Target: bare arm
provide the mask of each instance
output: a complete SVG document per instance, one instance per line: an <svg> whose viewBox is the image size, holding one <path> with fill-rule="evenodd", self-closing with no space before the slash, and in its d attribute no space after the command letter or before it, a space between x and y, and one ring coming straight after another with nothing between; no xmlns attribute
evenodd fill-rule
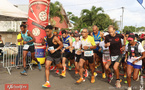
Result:
<svg viewBox="0 0 145 90"><path fill-rule="evenodd" d="M61 41L55 36L54 38L55 42L57 42L59 45L59 47L55 49L60 50L63 48L63 45Z"/></svg>
<svg viewBox="0 0 145 90"><path fill-rule="evenodd" d="M28 41L29 42L35 42L36 39L35 38L33 34L29 31L28 32L28 36L32 37L32 40Z"/></svg>

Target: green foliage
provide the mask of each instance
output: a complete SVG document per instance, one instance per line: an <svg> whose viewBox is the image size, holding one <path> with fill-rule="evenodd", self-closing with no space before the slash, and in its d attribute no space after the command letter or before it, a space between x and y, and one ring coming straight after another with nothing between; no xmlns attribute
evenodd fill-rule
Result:
<svg viewBox="0 0 145 90"><path fill-rule="evenodd" d="M51 1L50 6L50 18L57 17L61 18L60 19L60 22L61 24L64 19L64 17L61 12L62 8L61 10L62 4L61 6L60 2L56 1L57 2L53 3Z"/></svg>
<svg viewBox="0 0 145 90"><path fill-rule="evenodd" d="M88 9L84 9L81 11L81 15L82 16L78 17L73 14L71 13L73 12L68 12L67 14L69 17L69 19L75 22L74 26L76 27L73 29L77 29L80 30L81 28L88 27L93 27L91 26L96 25L98 26L100 30L104 30L110 25L114 25L117 30L118 28L117 21L110 19L109 15L103 13L104 11L102 7L96 8L95 6L91 6L93 7L89 10Z"/></svg>

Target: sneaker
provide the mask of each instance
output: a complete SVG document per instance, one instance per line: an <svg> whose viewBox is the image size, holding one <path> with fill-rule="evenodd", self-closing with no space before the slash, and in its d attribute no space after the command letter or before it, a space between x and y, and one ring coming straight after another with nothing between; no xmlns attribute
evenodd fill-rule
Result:
<svg viewBox="0 0 145 90"><path fill-rule="evenodd" d="M70 66L70 61L68 61L68 66Z"/></svg>
<svg viewBox="0 0 145 90"><path fill-rule="evenodd" d="M95 81L95 76L91 76L91 83L94 83Z"/></svg>
<svg viewBox="0 0 145 90"><path fill-rule="evenodd" d="M22 75L26 75L27 77L27 73L24 69L23 71L19 73Z"/></svg>
<svg viewBox="0 0 145 90"><path fill-rule="evenodd" d="M56 70L57 68L55 65L53 70Z"/></svg>
<svg viewBox="0 0 145 90"><path fill-rule="evenodd" d="M112 83L111 82L113 79L113 75L111 73L108 78L108 83Z"/></svg>
<svg viewBox="0 0 145 90"><path fill-rule="evenodd" d="M50 69L51 71L54 70L54 66L50 66Z"/></svg>
<svg viewBox="0 0 145 90"><path fill-rule="evenodd" d="M76 69L75 72L75 74L78 74L79 73Z"/></svg>
<svg viewBox="0 0 145 90"><path fill-rule="evenodd" d="M94 72L94 76L96 77L98 75L97 72Z"/></svg>
<svg viewBox="0 0 145 90"><path fill-rule="evenodd" d="M57 69L55 73L59 75L59 70Z"/></svg>
<svg viewBox="0 0 145 90"><path fill-rule="evenodd" d="M50 83L47 82L41 86L44 88L46 88L51 87Z"/></svg>
<svg viewBox="0 0 145 90"><path fill-rule="evenodd" d="M85 79L83 78L81 78L77 81L75 82L78 83L85 82Z"/></svg>
<svg viewBox="0 0 145 90"><path fill-rule="evenodd" d="M136 81L139 81L139 78L141 74L140 70L138 76L138 77Z"/></svg>
<svg viewBox="0 0 145 90"><path fill-rule="evenodd" d="M20 67L18 66L16 66L16 69L20 69Z"/></svg>
<svg viewBox="0 0 145 90"><path fill-rule="evenodd" d="M61 72L60 76L65 77L66 77L66 71L62 71L62 74Z"/></svg>
<svg viewBox="0 0 145 90"><path fill-rule="evenodd" d="M125 79L124 83L127 84L127 81Z"/></svg>
<svg viewBox="0 0 145 90"><path fill-rule="evenodd" d="M41 70L41 65L39 61L38 66L39 70Z"/></svg>
<svg viewBox="0 0 145 90"><path fill-rule="evenodd" d="M117 80L116 83L116 88L120 88L121 87L120 80Z"/></svg>
<svg viewBox="0 0 145 90"><path fill-rule="evenodd" d="M127 77L125 73L124 76L125 79Z"/></svg>
<svg viewBox="0 0 145 90"><path fill-rule="evenodd" d="M85 78L88 77L88 70L86 68L84 76Z"/></svg>
<svg viewBox="0 0 145 90"><path fill-rule="evenodd" d="M73 67L69 66L69 70L72 70L72 68Z"/></svg>
<svg viewBox="0 0 145 90"><path fill-rule="evenodd" d="M102 73L102 78L105 79L106 78L106 74L104 73Z"/></svg>
<svg viewBox="0 0 145 90"><path fill-rule="evenodd" d="M131 86L130 88L129 86L127 90L132 90Z"/></svg>

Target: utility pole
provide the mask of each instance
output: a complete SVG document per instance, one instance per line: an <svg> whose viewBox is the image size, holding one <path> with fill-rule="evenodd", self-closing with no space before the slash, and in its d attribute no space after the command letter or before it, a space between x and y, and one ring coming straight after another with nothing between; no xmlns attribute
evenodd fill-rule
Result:
<svg viewBox="0 0 145 90"><path fill-rule="evenodd" d="M124 7L120 7L122 8L122 32L123 30L123 17L124 11Z"/></svg>
<svg viewBox="0 0 145 90"><path fill-rule="evenodd" d="M122 20L121 22L122 16L120 16L120 32L122 29Z"/></svg>

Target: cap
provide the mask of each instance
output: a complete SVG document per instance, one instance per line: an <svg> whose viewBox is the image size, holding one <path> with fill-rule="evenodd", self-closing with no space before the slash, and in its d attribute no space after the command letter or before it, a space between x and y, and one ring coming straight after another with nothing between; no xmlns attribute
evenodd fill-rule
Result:
<svg viewBox="0 0 145 90"><path fill-rule="evenodd" d="M132 33L130 33L127 40L129 41L130 40L134 40L135 39L135 35Z"/></svg>
<svg viewBox="0 0 145 90"><path fill-rule="evenodd" d="M78 33L73 36L75 37L80 37L80 35Z"/></svg>

